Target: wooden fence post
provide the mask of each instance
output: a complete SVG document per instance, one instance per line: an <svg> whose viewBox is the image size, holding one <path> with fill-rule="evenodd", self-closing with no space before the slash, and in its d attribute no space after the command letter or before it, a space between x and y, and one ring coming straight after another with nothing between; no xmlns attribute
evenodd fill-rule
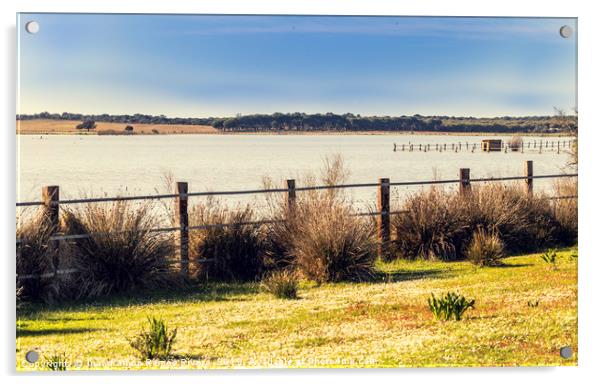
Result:
<svg viewBox="0 0 602 384"><path fill-rule="evenodd" d="M175 218L176 222L180 228L176 233L176 246L180 261L180 273L187 278L189 269L189 237L188 198L188 182L177 182L176 187L176 191L177 195L176 200L176 216Z"/></svg>
<svg viewBox="0 0 602 384"><path fill-rule="evenodd" d="M525 180L526 193L531 196L533 193L533 161L529 160L530 161L525 161L524 166L524 171L526 179Z"/></svg>
<svg viewBox="0 0 602 384"><path fill-rule="evenodd" d="M464 194L469 193L471 189L470 178L470 169L468 168L462 168L460 169L459 190L461 194Z"/></svg>
<svg viewBox="0 0 602 384"><path fill-rule="evenodd" d="M296 205L296 184L295 179L288 179L290 180L286 180L287 194L288 210L291 214L295 211Z"/></svg>
<svg viewBox="0 0 602 384"><path fill-rule="evenodd" d="M379 214L377 217L378 249L378 257L385 260L388 256L390 237L390 182L389 178L380 178L377 195L377 203Z"/></svg>
<svg viewBox="0 0 602 384"><path fill-rule="evenodd" d="M42 190L43 214L44 219L46 220L50 227L50 237L54 236L59 230L59 186L45 186ZM54 276L57 276L59 265L59 261L58 242L54 241L50 241L48 246L50 247L52 256L52 263Z"/></svg>

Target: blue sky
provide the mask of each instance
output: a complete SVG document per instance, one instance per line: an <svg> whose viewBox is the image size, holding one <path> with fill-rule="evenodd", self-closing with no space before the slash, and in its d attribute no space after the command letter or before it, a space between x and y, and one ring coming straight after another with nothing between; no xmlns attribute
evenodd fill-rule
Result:
<svg viewBox="0 0 602 384"><path fill-rule="evenodd" d="M186 117L227 116L237 114L285 112L358 113L364 115L400 115L515 116L553 114L553 107L569 110L576 107L576 38L562 39L558 32L562 24L577 28L575 19L363 17L225 16L37 14L22 14L18 16L19 82L18 113L65 112L124 114L140 113ZM24 32L24 24L31 20L39 21L40 31L34 35Z"/></svg>

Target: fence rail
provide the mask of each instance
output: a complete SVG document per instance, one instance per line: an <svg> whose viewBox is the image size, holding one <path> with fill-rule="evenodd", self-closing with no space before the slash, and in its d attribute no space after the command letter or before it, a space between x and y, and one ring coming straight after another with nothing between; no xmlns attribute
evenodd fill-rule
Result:
<svg viewBox="0 0 602 384"><path fill-rule="evenodd" d="M539 140L531 140L521 141L513 143L512 141L505 142L501 139L497 152L502 151L507 153L509 148L511 152L520 152L524 154L525 150L532 152L555 152L559 154L563 151L573 149L575 145L574 139L552 140L551 139L545 140L541 139ZM393 152L428 152L432 151L439 152L445 152L449 151L454 152L468 151L473 153L481 148L482 142L462 142L462 141L447 143L413 143L410 141L407 143L393 143Z"/></svg>
<svg viewBox="0 0 602 384"><path fill-rule="evenodd" d="M177 182L174 194L111 197L59 200L59 186L46 186L42 188L42 201L17 202L16 207L40 206L51 225L50 242L88 238L94 235L109 235L121 232L115 231L103 233L73 234L66 235L59 232L59 213L60 205L161 199L175 199L175 222L177 226L150 229L149 232L176 232L176 256L182 275L188 275L189 254L188 249L190 231L227 227L237 225L263 225L284 222L284 220L266 220L232 223L220 223L190 226L188 218L188 198L198 196L213 196L282 193L286 194L289 210L295 210L297 192L354 188L377 188L377 211L355 213L354 216L376 216L378 243L378 253L381 257L387 254L391 237L390 216L406 213L403 211L390 211L390 187L406 186L458 184L460 193L469 193L472 183L525 180L525 193L533 195L533 180L538 179L577 177L578 173L542 175L533 175L533 161L525 161L523 176L478 178L470 179L470 168L460 168L458 179L392 182L387 178L381 178L377 183L364 183L297 187L294 179L286 180L285 188L276 188L230 191L188 192L188 182ZM60 271L55 264L55 272L50 275L55 277L61 274L70 273L74 271ZM578 198L572 195L549 197L554 200ZM34 277L27 275L22 275L17 277L23 279ZM21 239L16 239L17 244L21 243Z"/></svg>

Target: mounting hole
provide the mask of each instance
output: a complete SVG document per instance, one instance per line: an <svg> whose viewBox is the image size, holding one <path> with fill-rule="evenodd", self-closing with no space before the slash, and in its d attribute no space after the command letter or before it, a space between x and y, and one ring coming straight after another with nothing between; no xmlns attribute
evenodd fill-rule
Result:
<svg viewBox="0 0 602 384"><path fill-rule="evenodd" d="M573 355L573 351L571 347L567 346L560 348L560 356L565 359L568 359L572 357Z"/></svg>
<svg viewBox="0 0 602 384"><path fill-rule="evenodd" d="M32 34L36 34L39 31L40 27L38 22L34 21L30 21L25 24L25 29L28 33Z"/></svg>
<svg viewBox="0 0 602 384"><path fill-rule="evenodd" d="M568 38L572 36L573 32L572 28L570 26L566 25L565 25L561 27L559 31L561 37L566 38Z"/></svg>
<svg viewBox="0 0 602 384"><path fill-rule="evenodd" d="M28 351L25 356L26 361L32 364L37 362L39 359L39 354L37 351L33 350L29 351Z"/></svg>

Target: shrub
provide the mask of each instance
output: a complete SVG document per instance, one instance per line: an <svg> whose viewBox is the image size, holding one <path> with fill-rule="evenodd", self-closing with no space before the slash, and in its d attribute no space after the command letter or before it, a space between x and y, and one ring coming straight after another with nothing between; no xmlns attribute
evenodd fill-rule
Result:
<svg viewBox="0 0 602 384"><path fill-rule="evenodd" d="M474 264L480 266L497 266L501 264L501 259L504 255L504 244L495 233L491 234L480 228L474 232L471 242L467 250L467 258Z"/></svg>
<svg viewBox="0 0 602 384"><path fill-rule="evenodd" d="M552 200L552 208L555 219L559 222L560 226L557 236L564 245L574 244L578 238L578 186L577 182L573 180L564 179L555 183L554 188L554 193L555 197L561 197Z"/></svg>
<svg viewBox="0 0 602 384"><path fill-rule="evenodd" d="M401 208L407 214L395 216L391 221L396 233L393 243L400 256L411 259L418 257L428 259L455 260L466 256L472 233L481 227L488 233L496 233L509 253L535 251L543 246L562 242L562 226L555 216L548 199L544 196L529 196L518 185L487 184L473 187L470 193L461 195L454 191L447 192L440 188L433 188L421 191L413 195L404 202Z"/></svg>
<svg viewBox="0 0 602 384"><path fill-rule="evenodd" d="M206 229L191 231L190 244L191 257L194 268L193 272L199 277L204 274L209 278L217 280L236 281L250 281L258 279L263 274L263 263L262 259L264 244L260 226L252 225L245 225L245 223L253 221L255 217L253 210L248 206L230 211L217 200L209 199L207 203L198 205L193 208L190 216L193 226L204 225L212 226ZM225 227L219 224L230 224ZM208 258L212 262L204 262Z"/></svg>
<svg viewBox="0 0 602 384"><path fill-rule="evenodd" d="M547 264L548 264L552 266L552 268L556 269L557 267L556 262L557 264L557 251L554 249L548 249L541 255L540 256L543 261Z"/></svg>
<svg viewBox="0 0 602 384"><path fill-rule="evenodd" d="M428 300L429 307L435 318L439 320L447 321L453 319L457 321L461 320L463 313L469 308L474 308L475 300L468 300L463 296L453 292L448 292L446 295L439 298L435 297L431 292L431 296Z"/></svg>
<svg viewBox="0 0 602 384"><path fill-rule="evenodd" d="M406 213L392 217L392 225L396 234L393 241L394 248L405 258L412 259L418 258L429 259L454 260L460 258L463 245L470 236L470 220L467 213L467 209L461 209L465 202L457 193L446 193L442 188L432 188L418 192L411 196L403 202L402 209Z"/></svg>
<svg viewBox="0 0 602 384"><path fill-rule="evenodd" d="M299 282L295 272L288 270L277 270L267 275L261 282L261 287L263 290L272 294L277 298L288 299L296 299L297 297L298 286Z"/></svg>
<svg viewBox="0 0 602 384"><path fill-rule="evenodd" d="M166 359L170 354L177 332L177 327L170 331L168 331L166 324L162 319L158 319L154 317L147 317L149 328L147 329L143 328L135 338L129 341L131 347L138 351L142 360L151 359Z"/></svg>
<svg viewBox="0 0 602 384"><path fill-rule="evenodd" d="M18 216L17 221L16 237L19 241L16 248L17 297L19 301L46 302L51 302L59 299L67 293L67 277L53 277L55 262L59 269L67 267L70 260L70 247L63 242L51 244L50 237L52 233L52 226L44 215L35 215L31 217Z"/></svg>
<svg viewBox="0 0 602 384"><path fill-rule="evenodd" d="M173 240L164 234L150 231L158 226L156 219L150 211L150 205L136 205L123 201L118 201L111 204L90 204L78 211L67 211L64 216L64 224L67 234L88 234L88 238L73 239L73 244L75 248L73 265L78 271L75 276L76 297L92 297L144 288L151 288L169 286L172 281L170 274L170 257L173 253Z"/></svg>
<svg viewBox="0 0 602 384"><path fill-rule="evenodd" d="M280 269L290 267L296 268L304 277L319 282L350 280L363 280L372 276L376 252L376 244L373 227L370 222L361 218L352 216L355 212L347 201L342 190L334 189L310 190L298 195L293 208L289 209L287 201L280 199L268 199L271 216L282 221L267 226L266 256L264 257L266 268ZM308 174L303 181L303 186L316 186L318 178L321 184L328 186L344 183L349 173L345 168L341 156L335 155L324 160L324 167L319 178ZM268 180L265 184L268 188L273 186Z"/></svg>
<svg viewBox="0 0 602 384"><path fill-rule="evenodd" d="M376 242L374 236L374 229L364 220L358 217L351 216L353 212L349 206L336 203L330 206L327 200L313 204L314 211L309 216L303 215L303 220L298 227L298 233L293 237L291 253L295 256L295 262L302 274L307 278L316 282L359 281L367 279L373 276L374 264L376 257Z"/></svg>

